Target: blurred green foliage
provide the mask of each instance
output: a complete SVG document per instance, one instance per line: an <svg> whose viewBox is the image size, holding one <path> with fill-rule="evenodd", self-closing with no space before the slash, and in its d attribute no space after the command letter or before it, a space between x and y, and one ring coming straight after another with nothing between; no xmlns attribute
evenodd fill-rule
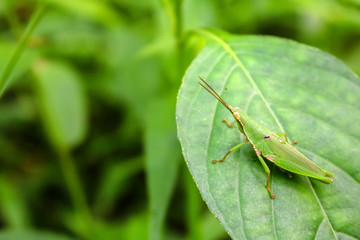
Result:
<svg viewBox="0 0 360 240"><path fill-rule="evenodd" d="M184 71L205 42L193 31L204 27L217 28L236 34L266 34L289 38L314 46L331 53L347 63L355 72L360 73L360 3L355 0L254 0L144 0L140 1L124 0L15 0L1 0L0 6L0 239L161 239L229 239L227 234L205 206L181 156L180 147L176 138L175 113L176 96Z"/></svg>

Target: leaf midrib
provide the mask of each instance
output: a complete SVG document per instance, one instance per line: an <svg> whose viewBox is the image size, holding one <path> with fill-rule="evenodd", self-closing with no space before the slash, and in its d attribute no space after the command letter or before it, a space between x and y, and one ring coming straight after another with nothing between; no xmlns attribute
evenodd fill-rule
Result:
<svg viewBox="0 0 360 240"><path fill-rule="evenodd" d="M237 56L235 52L233 50L224 40L212 33L208 31L204 30L198 30L213 39L221 45L233 58L240 68L241 68L248 79L250 83L258 94L264 103L266 107L276 122L281 131L282 132L286 132L285 131L282 125L271 108L269 102L267 101L255 82L246 68Z"/></svg>
<svg viewBox="0 0 360 240"><path fill-rule="evenodd" d="M335 238L336 239L338 239L336 235L335 231L330 221L322 204L322 203L317 195L313 186L308 177L306 177L306 178L311 190L313 193L317 201L324 216L326 222L328 223Z"/></svg>

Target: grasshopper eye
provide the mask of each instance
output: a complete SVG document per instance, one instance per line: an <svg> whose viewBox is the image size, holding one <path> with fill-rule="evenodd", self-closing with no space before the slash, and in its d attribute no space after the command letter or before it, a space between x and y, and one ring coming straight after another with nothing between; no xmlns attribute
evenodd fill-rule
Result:
<svg viewBox="0 0 360 240"><path fill-rule="evenodd" d="M237 112L233 112L233 116L236 120L240 120L240 114Z"/></svg>

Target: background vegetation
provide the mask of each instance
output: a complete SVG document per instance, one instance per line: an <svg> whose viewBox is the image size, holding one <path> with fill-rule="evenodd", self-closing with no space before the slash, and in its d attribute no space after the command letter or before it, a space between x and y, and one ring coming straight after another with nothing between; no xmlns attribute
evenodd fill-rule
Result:
<svg viewBox="0 0 360 240"><path fill-rule="evenodd" d="M299 1L291 0L193 0L146 0L138 1L124 0L48 1L22 0L1 0L0 6L0 239L161 239L229 239L227 234L205 206L182 158L176 133L175 116L176 95L185 69L205 43L195 30L206 27L217 28L236 34L265 34L288 38L317 47L338 57L357 73L360 73L360 3L356 0Z"/></svg>

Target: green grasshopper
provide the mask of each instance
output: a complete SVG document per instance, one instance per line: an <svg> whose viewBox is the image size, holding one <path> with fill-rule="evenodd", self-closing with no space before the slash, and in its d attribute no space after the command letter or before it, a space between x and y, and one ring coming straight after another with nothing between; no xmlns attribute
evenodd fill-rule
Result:
<svg viewBox="0 0 360 240"><path fill-rule="evenodd" d="M205 85L200 82L197 82L203 87L231 112L235 120L234 122L230 124L224 118L223 120L230 127L236 122L241 133L245 135L245 141L233 147L226 153L222 159L218 160L213 160L212 163L223 162L230 153L238 149L248 142L251 144L259 160L267 173L267 178L266 187L272 199L276 198L269 187L270 170L263 158L263 157L278 166L282 169L290 172L314 178L322 182L329 184L333 182L333 174L327 171L322 169L306 157L292 146L296 141L291 144L288 139L286 133L276 134L246 114L239 108L228 105L220 96L206 81L199 77L200 79Z"/></svg>

